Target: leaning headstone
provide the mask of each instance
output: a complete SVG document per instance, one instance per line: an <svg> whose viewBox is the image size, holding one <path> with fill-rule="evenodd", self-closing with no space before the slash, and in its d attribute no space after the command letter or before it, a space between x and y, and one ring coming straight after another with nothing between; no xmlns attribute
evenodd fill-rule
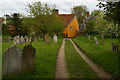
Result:
<svg viewBox="0 0 120 80"><path fill-rule="evenodd" d="M57 35L54 35L53 38L54 43L57 43L58 39L57 41Z"/></svg>
<svg viewBox="0 0 120 80"><path fill-rule="evenodd" d="M94 37L96 44L96 45L100 45L99 44L97 37Z"/></svg>
<svg viewBox="0 0 120 80"><path fill-rule="evenodd" d="M26 45L23 50L22 61L22 73L31 72L35 71L35 57L36 49L30 45Z"/></svg>
<svg viewBox="0 0 120 80"><path fill-rule="evenodd" d="M21 63L22 59L21 58L22 54L22 50L15 46L13 46L9 48L5 53L3 59L3 75L7 75L5 76L9 75L13 75L18 74L21 72Z"/></svg>

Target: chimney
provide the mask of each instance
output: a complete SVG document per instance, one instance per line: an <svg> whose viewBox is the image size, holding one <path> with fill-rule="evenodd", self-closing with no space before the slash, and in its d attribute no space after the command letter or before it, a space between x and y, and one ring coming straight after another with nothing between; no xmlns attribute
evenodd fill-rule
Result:
<svg viewBox="0 0 120 80"><path fill-rule="evenodd" d="M58 9L54 9L53 12L58 15L59 14L59 10Z"/></svg>

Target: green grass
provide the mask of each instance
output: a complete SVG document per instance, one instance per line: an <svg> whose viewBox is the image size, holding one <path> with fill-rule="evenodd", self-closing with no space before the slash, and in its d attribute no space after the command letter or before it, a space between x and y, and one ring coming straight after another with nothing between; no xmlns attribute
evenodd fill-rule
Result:
<svg viewBox="0 0 120 80"><path fill-rule="evenodd" d="M35 46L36 50L36 68L35 72L27 74L22 74L13 76L5 77L3 78L54 78L55 76L55 67L56 63L57 53L62 41L62 38L60 38L59 40L58 38L58 43L56 44L53 43L47 44L46 45L44 41L33 42L32 44L34 48ZM7 42L3 43L3 48L2 46L3 51L5 50L12 45L12 41L11 43L5 43ZM18 47L23 48L23 46L17 45Z"/></svg>
<svg viewBox="0 0 120 80"><path fill-rule="evenodd" d="M98 78L96 74L88 65L80 56L76 51L74 47L73 46L70 41L66 40L66 44L65 49L66 58L68 69L70 76L70 78Z"/></svg>
<svg viewBox="0 0 120 80"><path fill-rule="evenodd" d="M103 45L101 44L97 46L95 43L96 42L92 39L93 40L88 40L88 37L78 37L73 39L78 46L82 49L84 53L96 63L100 66L102 67L108 72L115 76L118 76L118 70L119 68L120 69L119 67L118 69L118 56L120 54L116 54L111 51L111 43L113 42L118 43L118 39L105 39L105 44ZM100 39L99 42L101 43Z"/></svg>

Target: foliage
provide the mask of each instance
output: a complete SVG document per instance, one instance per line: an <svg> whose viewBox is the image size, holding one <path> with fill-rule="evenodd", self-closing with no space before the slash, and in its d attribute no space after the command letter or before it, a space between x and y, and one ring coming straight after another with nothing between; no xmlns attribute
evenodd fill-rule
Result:
<svg viewBox="0 0 120 80"><path fill-rule="evenodd" d="M100 35L111 38L116 37L118 37L120 34L118 32L118 25L113 24L113 22L105 20L104 17L105 16L104 12L100 12L98 16L96 16L95 25L95 27L94 27L96 31L98 31Z"/></svg>
<svg viewBox="0 0 120 80"><path fill-rule="evenodd" d="M94 33L94 27L95 21L94 20L96 19L92 20L91 20L87 23L86 28L86 33L90 34Z"/></svg>
<svg viewBox="0 0 120 80"><path fill-rule="evenodd" d="M76 14L79 25L85 20L86 13L87 11L87 7L83 5L78 5L80 6L74 6L72 9L72 13Z"/></svg>
<svg viewBox="0 0 120 80"><path fill-rule="evenodd" d="M120 26L120 15L119 17L120 11L119 12L120 8L120 1L118 2L113 1L115 2L110 1L112 2L108 1L104 2L106 1L100 1L98 5L96 5L100 7L98 8L103 8L104 12L105 10L105 16L106 14L105 19L111 21L112 21L116 24L119 24Z"/></svg>

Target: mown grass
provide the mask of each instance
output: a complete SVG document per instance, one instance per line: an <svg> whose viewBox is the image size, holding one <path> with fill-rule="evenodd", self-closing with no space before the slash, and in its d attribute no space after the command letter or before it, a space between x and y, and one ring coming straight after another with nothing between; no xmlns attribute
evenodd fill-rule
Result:
<svg viewBox="0 0 120 80"><path fill-rule="evenodd" d="M78 37L73 39L78 46L82 49L84 53L96 63L100 66L104 68L105 70L106 71L110 73L116 77L117 77L119 73L118 71L120 68L120 67L118 67L119 62L118 64L118 58L119 54L116 54L111 51L111 43L113 42L118 43L118 40L120 39L105 39L105 41L104 45L101 44L101 40L99 40L100 44L101 45L97 45L96 46L95 41L94 39L88 40L88 37Z"/></svg>
<svg viewBox="0 0 120 80"><path fill-rule="evenodd" d="M70 76L70 78L98 78L96 74L88 65L80 56L76 51L75 49L69 40L66 40L65 52L66 56L67 65Z"/></svg>
<svg viewBox="0 0 120 80"><path fill-rule="evenodd" d="M53 43L47 44L43 41L33 42L32 44L34 48L35 46L36 50L36 68L35 72L27 74L22 74L13 76L5 77L2 78L54 78L55 76L55 67L56 63L57 53L62 41L62 38L60 38L59 40L58 38L58 43L56 44ZM5 49L9 47L14 43L10 42L12 43L5 43L7 42L3 43L3 48L2 46L3 51L7 50ZM23 44L21 47L21 45L17 45L18 47L23 48ZM27 42L26 44L28 44Z"/></svg>

